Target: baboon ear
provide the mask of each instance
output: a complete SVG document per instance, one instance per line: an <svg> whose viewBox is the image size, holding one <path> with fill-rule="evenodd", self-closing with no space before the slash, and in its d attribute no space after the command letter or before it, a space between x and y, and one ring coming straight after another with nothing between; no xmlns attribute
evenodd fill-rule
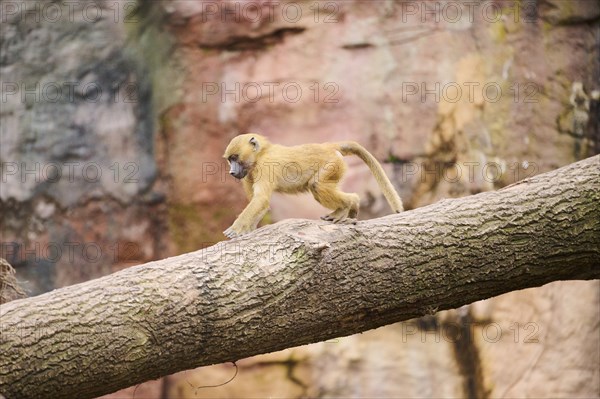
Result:
<svg viewBox="0 0 600 399"><path fill-rule="evenodd" d="M249 142L253 147L255 152L256 151L259 149L259 144L255 137L252 137L249 141Z"/></svg>

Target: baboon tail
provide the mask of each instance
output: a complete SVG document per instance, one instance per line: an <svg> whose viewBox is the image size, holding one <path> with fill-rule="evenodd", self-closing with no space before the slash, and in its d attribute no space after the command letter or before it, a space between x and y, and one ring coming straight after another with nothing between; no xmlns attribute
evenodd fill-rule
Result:
<svg viewBox="0 0 600 399"><path fill-rule="evenodd" d="M349 155L356 155L367 164L389 204L393 211L398 213L403 211L403 206L402 201L389 179L386 175L381 165L374 156L358 143L354 142L344 142L339 144L339 150L344 156Z"/></svg>

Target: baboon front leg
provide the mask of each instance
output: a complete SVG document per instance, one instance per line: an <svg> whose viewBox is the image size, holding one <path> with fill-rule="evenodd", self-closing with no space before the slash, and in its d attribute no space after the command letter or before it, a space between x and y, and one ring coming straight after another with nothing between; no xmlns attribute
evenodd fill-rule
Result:
<svg viewBox="0 0 600 399"><path fill-rule="evenodd" d="M244 210L230 227L223 232L229 239L249 232L255 229L257 225L268 210L269 208L269 197L264 195L258 196L255 195Z"/></svg>

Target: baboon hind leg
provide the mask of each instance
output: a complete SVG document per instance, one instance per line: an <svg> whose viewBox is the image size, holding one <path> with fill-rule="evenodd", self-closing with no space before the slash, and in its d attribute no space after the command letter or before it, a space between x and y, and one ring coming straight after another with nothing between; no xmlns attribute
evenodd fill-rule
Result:
<svg viewBox="0 0 600 399"><path fill-rule="evenodd" d="M356 219L359 207L359 198L357 194L351 193L346 193L341 191L337 188L337 184L323 183L316 183L311 186L311 191L314 197L320 204L329 209L334 210L331 213L322 217L323 220L331 221L337 223L341 222L349 218L352 219Z"/></svg>

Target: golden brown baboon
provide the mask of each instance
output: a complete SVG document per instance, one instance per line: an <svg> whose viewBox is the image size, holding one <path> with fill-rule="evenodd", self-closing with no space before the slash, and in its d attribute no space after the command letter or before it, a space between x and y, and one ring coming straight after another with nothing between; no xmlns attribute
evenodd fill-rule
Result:
<svg viewBox="0 0 600 399"><path fill-rule="evenodd" d="M310 144L288 147L270 143L265 137L258 134L243 134L232 139L225 151L224 156L230 164L230 174L243 182L244 189L250 202L233 224L224 233L229 239L254 230L268 209L272 192L279 192L292 194L310 191L316 200L325 207L333 211L321 218L336 223L357 217L359 206L359 198L357 194L345 193L338 189L338 184L346 169L342 156L349 155L356 155L368 165L393 211L400 213L403 209L402 201L377 160L359 144L351 141L336 143Z"/></svg>

